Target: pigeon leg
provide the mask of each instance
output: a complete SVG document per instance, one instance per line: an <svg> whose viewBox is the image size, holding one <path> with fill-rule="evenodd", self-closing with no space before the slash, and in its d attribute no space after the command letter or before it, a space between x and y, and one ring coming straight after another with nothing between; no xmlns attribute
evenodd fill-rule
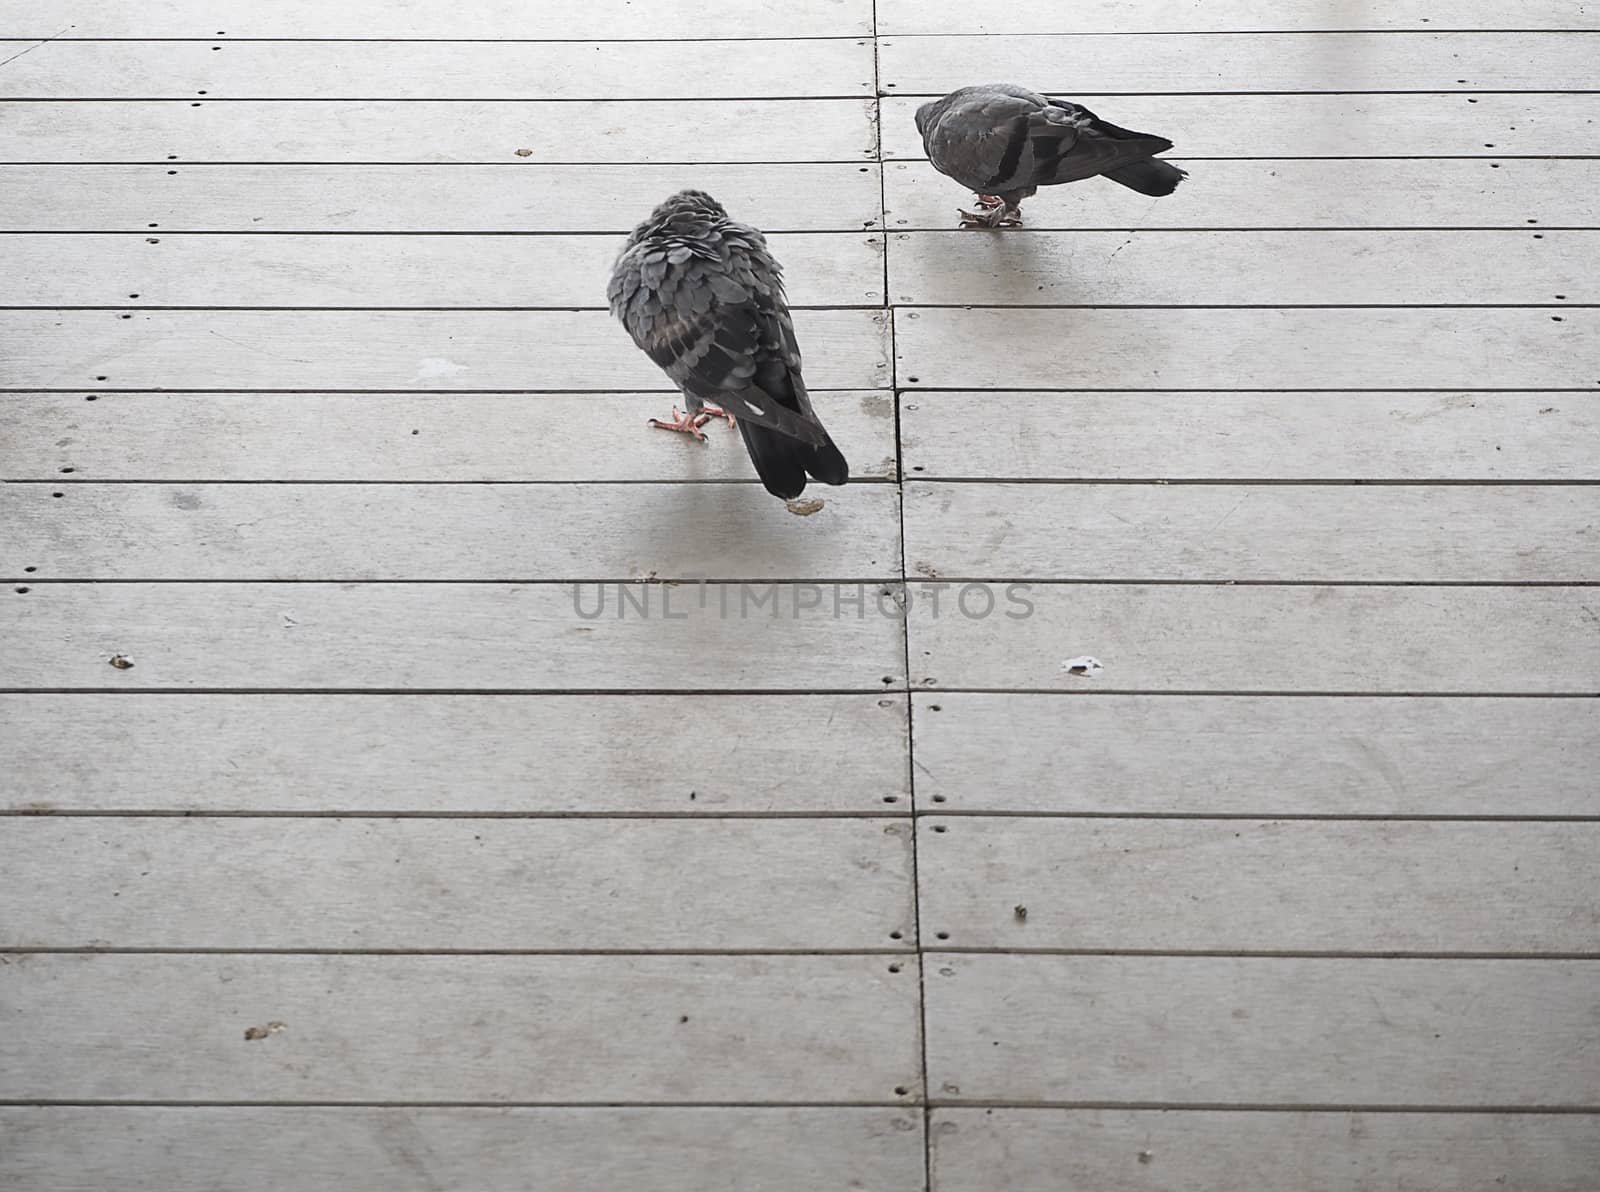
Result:
<svg viewBox="0 0 1600 1192"><path fill-rule="evenodd" d="M688 434L703 442L707 441L700 429L709 419L710 415L704 412L697 414L681 412L675 405L672 410L673 419L669 422L653 419L648 420L648 425L655 428Z"/></svg>
<svg viewBox="0 0 1600 1192"><path fill-rule="evenodd" d="M977 203L981 210L977 212L959 211L962 228L994 228L1008 226L1021 226L1020 209L1010 205L1000 196L979 194L977 198Z"/></svg>
<svg viewBox="0 0 1600 1192"><path fill-rule="evenodd" d="M736 424L735 417L724 409L710 404L702 404L702 416L724 418L730 428L734 428Z"/></svg>

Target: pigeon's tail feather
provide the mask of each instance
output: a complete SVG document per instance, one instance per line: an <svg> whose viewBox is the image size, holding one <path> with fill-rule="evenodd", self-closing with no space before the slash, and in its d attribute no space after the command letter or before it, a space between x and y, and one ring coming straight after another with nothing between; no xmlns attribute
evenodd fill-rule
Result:
<svg viewBox="0 0 1600 1192"><path fill-rule="evenodd" d="M1105 177L1137 192L1152 197L1169 196L1187 176L1187 172L1167 162L1152 158L1132 163L1104 173Z"/></svg>
<svg viewBox="0 0 1600 1192"><path fill-rule="evenodd" d="M791 499L804 493L808 475L823 483L836 486L845 484L848 477L848 465L842 454L825 433L823 445L813 446L772 429L741 419L738 424L753 463L767 491L782 499Z"/></svg>

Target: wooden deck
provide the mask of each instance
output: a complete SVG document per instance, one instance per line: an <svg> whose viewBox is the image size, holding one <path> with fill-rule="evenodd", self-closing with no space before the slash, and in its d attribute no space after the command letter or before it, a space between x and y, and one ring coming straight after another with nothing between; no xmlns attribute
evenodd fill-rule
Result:
<svg viewBox="0 0 1600 1192"><path fill-rule="evenodd" d="M1594 1192L1600 1185L1600 584L1600 5L1579 0L455 0L0 1L0 1187L26 1192L829 1192ZM645 428L673 395L603 310L618 233L680 186L702 186L771 235L786 268L816 402L855 475L800 517L760 490L737 438L716 426L705 448ZM1039 194L1016 233L954 233L962 191L923 162L910 113L925 96L994 77L1056 90L1174 139L1192 179L1165 201L1095 182Z"/></svg>

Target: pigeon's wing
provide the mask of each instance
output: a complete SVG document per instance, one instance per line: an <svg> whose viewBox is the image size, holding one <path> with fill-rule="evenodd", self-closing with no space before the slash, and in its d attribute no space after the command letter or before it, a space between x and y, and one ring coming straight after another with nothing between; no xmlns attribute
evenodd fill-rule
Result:
<svg viewBox="0 0 1600 1192"><path fill-rule="evenodd" d="M800 377L800 354L775 273L745 254L712 257L684 248L646 251L636 262L621 261L612 284L612 306L635 342L689 396L714 403L737 417L817 446L828 441L810 409Z"/></svg>

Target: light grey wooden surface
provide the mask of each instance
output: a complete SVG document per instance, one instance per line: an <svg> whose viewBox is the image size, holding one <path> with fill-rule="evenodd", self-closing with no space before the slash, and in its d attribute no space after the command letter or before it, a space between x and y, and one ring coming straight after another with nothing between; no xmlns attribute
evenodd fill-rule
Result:
<svg viewBox="0 0 1600 1192"><path fill-rule="evenodd" d="M1388 158L1475 157L1490 162L1521 156L1594 156L1600 143L1600 125L1590 124L1591 105L1585 95L1571 92L1452 94L1208 95L1093 95L1077 90L1070 96L1119 126L1155 133L1175 142L1174 158ZM881 103L884 160L925 158L912 115L924 98L887 99ZM1094 187L1120 193L1124 189L1101 179L1070 188ZM9 158L11 137L0 136L0 150ZM1149 201L1131 196L1142 209ZM1362 163L1350 162L1353 173Z"/></svg>
<svg viewBox="0 0 1600 1192"><path fill-rule="evenodd" d="M1495 481L1600 479L1600 403L1586 393L1474 391L1407 392L963 392L918 394L900 404L901 445L910 477L1042 480L1114 479Z"/></svg>
<svg viewBox="0 0 1600 1192"><path fill-rule="evenodd" d="M33 954L0 957L0 985L13 1027L0 1035L0 1100L171 1101L585 1103L896 1103L920 1096L917 962L882 954L823 956L603 956ZM245 1038L251 1027L262 1028L265 1038Z"/></svg>
<svg viewBox="0 0 1600 1192"><path fill-rule="evenodd" d="M0 855L11 880L34 892L26 908L15 908L0 929L0 947L556 951L764 949L837 951L899 947L913 934L909 825L874 819L616 820L405 820L10 817L0 821Z"/></svg>
<svg viewBox="0 0 1600 1192"><path fill-rule="evenodd" d="M1096 183L1045 187L1027 201L1024 219L1027 230L1272 228L1527 228L1532 222L1554 226L1594 226L1600 213L1600 163L1590 159L1513 158L1497 161L1453 158L1334 160L1283 158L1188 161L1177 153L1166 155L1192 172L1194 182L1163 198L1147 198L1119 186ZM896 230L953 229L957 222L956 210L971 197L924 161L900 161L884 167L886 226ZM1291 285L1302 280L1296 271L1271 280ZM0 189L6 185L6 170L0 170Z"/></svg>
<svg viewBox="0 0 1600 1192"><path fill-rule="evenodd" d="M950 1108L935 1110L930 1121L932 1188L937 1192L983 1192L999 1186L1015 1192L1056 1192L1063 1187L1090 1187L1103 1192L1230 1192L1241 1187L1292 1187L1299 1192L1338 1192L1402 1188L1416 1192L1498 1192L1510 1186L1549 1192L1588 1192L1600 1158L1600 1130L1593 1116L1545 1114L1238 1112Z"/></svg>
<svg viewBox="0 0 1600 1192"><path fill-rule="evenodd" d="M1528 0L1511 7L1499 0L1453 0L1446 9L1418 0L1209 0L1082 0L1067 10L1050 0L1014 0L1003 7L975 7L960 0L878 0L876 7L879 35L1001 33L1054 34L1078 33L1316 31L1337 30L1541 29L1572 30L1600 28L1593 6L1583 0Z"/></svg>
<svg viewBox="0 0 1600 1192"><path fill-rule="evenodd" d="M872 93L872 41L861 39L654 41L361 41L244 41L228 44L217 40L166 40L53 41L19 58L0 77L0 96L25 98L142 99L208 97L211 101L235 99L577 99L652 100L847 97ZM26 42L0 41L0 57L28 48Z"/></svg>
<svg viewBox="0 0 1600 1192"><path fill-rule="evenodd" d="M556 390L625 388L671 392L671 384L604 311L142 311L124 320L114 311L13 311L0 329L0 385L7 388L248 389ZM827 309L795 312L795 325L807 356L806 380L818 388L875 388L889 381L884 311Z"/></svg>
<svg viewBox="0 0 1600 1192"><path fill-rule="evenodd" d="M1600 1102L1600 1024L1595 1015L1598 960L1074 956L930 953L925 958L929 1096L936 1101L1180 1105L1514 1108L1594 1107Z"/></svg>
<svg viewBox="0 0 1600 1192"><path fill-rule="evenodd" d="M929 308L895 311L897 378L903 385L941 388L1202 389L1587 389L1600 393L1600 319L1591 307L1557 312L1534 308L1474 310L1446 306L1402 309L1067 309Z"/></svg>
<svg viewBox="0 0 1600 1192"><path fill-rule="evenodd" d="M887 695L717 696L442 696L164 695L0 695L0 719L13 730L0 736L0 770L11 776L0 797L10 811L171 811L317 815L330 813L529 816L839 814L897 816L910 812L905 699Z"/></svg>
<svg viewBox="0 0 1600 1192"><path fill-rule="evenodd" d="M916 305L1056 306L1533 305L1584 304L1597 296L1589 281L1600 264L1600 233L1555 230L1536 240L1526 227L1515 231L1270 231L1040 232L1023 236L972 235L971 231L892 233L889 283L895 302ZM850 258L841 245L840 262Z"/></svg>
<svg viewBox="0 0 1600 1192"><path fill-rule="evenodd" d="M911 584L910 647L913 686L1089 692L1098 689L1169 692L1463 694L1513 693L1591 695L1600 666L1600 616L1590 587L1482 587L1225 585L1034 585L1023 591L973 589L962 616L946 597L943 615ZM1105 669L1087 676L1071 673L1072 662L1084 656L1098 660Z"/></svg>
<svg viewBox="0 0 1600 1192"><path fill-rule="evenodd" d="M284 1186L337 1187L353 1192L392 1192L397 1188L471 1188L485 1192L524 1192L532 1171L547 1192L589 1192L596 1187L633 1189L637 1192L813 1192L817 1189L858 1187L893 1192L921 1192L924 1167L921 1115L889 1108L618 1108L472 1109L237 1107L186 1109L126 1107L112 1109L56 1106L0 1109L0 1131L8 1140L0 1156L0 1180L41 1192L78 1192L105 1187L176 1192L279 1192Z"/></svg>
<svg viewBox="0 0 1600 1192"><path fill-rule="evenodd" d="M758 480L739 436L710 427L704 445L646 427L649 419L666 417L674 400L668 393L206 393L0 392L0 419L9 429L1 463L5 479L87 480L427 482L673 482ZM896 466L894 395L881 391L813 391L813 405L846 455L855 477L893 478ZM1585 441L1566 435L1557 439L1581 453ZM626 450L596 452L598 442L626 444Z"/></svg>
<svg viewBox="0 0 1600 1192"><path fill-rule="evenodd" d="M1595 816L1600 813L1600 791L1591 779L1600 757L1600 709L1592 700L1501 698L1348 698L1099 696L1087 700L1055 696L939 693L914 697L918 796L923 811L1050 814L1388 816ZM1028 749L995 750L990 742L1012 735L1031 744Z"/></svg>
<svg viewBox="0 0 1600 1192"><path fill-rule="evenodd" d="M1592 85L1591 44L1570 32L1360 33L1145 35L1130 30L1117 37L1039 34L925 37L901 35L879 38L881 86L900 95L939 95L976 80L1021 78L1039 92L1170 93L1182 97L1173 106L1200 107L1194 95L1217 93L1531 91L1585 90Z"/></svg>
<svg viewBox="0 0 1600 1192"><path fill-rule="evenodd" d="M624 241L613 236L331 235L186 235L162 237L156 246L143 234L77 236L46 234L9 236L3 242L14 269L0 285L0 301L9 306L60 306L529 308L604 309L608 304L604 282ZM881 306L884 251L881 234L859 231L853 234L775 235L769 248L786 269L788 299L796 306ZM1564 251L1587 251L1575 242Z"/></svg>
<svg viewBox="0 0 1600 1192"><path fill-rule="evenodd" d="M0 166L0 230L69 232L81 230L145 232L152 220L171 232L474 232L479 233L628 232L647 214L651 202L693 186L713 193L735 217L773 233L855 230L879 224L879 165L846 163L530 166L517 159L517 164L464 166L244 165ZM805 280L791 269L792 284Z"/></svg>
<svg viewBox="0 0 1600 1192"><path fill-rule="evenodd" d="M36 586L0 601L0 638L13 643L0 662L0 688L159 689L712 690L876 690L904 684L903 622L889 584L799 585L763 582L754 584L341 584L141 583ZM109 664L118 655L135 665L123 670Z"/></svg>
<svg viewBox="0 0 1600 1192"><path fill-rule="evenodd" d="M1048 580L1197 580L1369 582L1586 582L1600 572L1600 494L1586 487L1218 485L940 484L918 482L905 486L905 548L908 573L932 578L993 577Z"/></svg>
<svg viewBox="0 0 1600 1192"><path fill-rule="evenodd" d="M470 1187L481 1192L524 1192L534 1171L540 1188L549 1192L590 1192L597 1187L653 1192L813 1192L820 1188L869 1188L883 1192L922 1192L924 1164L921 1115L889 1108L619 1108L473 1109L234 1107L187 1109L125 1107L116 1109L58 1107L1 1108L0 1180L41 1192L80 1192L105 1187L174 1192L278 1192L286 1186L333 1187L359 1192Z"/></svg>
<svg viewBox="0 0 1600 1192"><path fill-rule="evenodd" d="M92 38L168 38L451 39L623 38L640 40L697 37L850 37L872 33L870 0L657 0L644 7L630 0L550 0L533 6L513 0L470 0L445 6L413 0L357 0L334 8L309 0L290 0L264 8L248 0L157 0L126 11L76 0L47 0L37 4L6 4L7 32L20 36Z"/></svg>
<svg viewBox="0 0 1600 1192"><path fill-rule="evenodd" d="M1600 825L1573 823L1316 822L1239 819L1190 820L936 817L918 820L918 876L923 923L953 949L1320 952L1439 954L1600 954L1600 897L1585 862L1600 845Z"/></svg>
<svg viewBox="0 0 1600 1192"><path fill-rule="evenodd" d="M0 162L136 163L168 160L230 162L500 163L555 164L863 161L876 158L872 101L694 100L653 104L618 101L335 101L211 102L197 100L0 102Z"/></svg>
<svg viewBox="0 0 1600 1192"><path fill-rule="evenodd" d="M899 579L898 491L891 485L850 485L830 494L823 509L809 516L792 515L780 502L753 500L756 491L745 485L633 485L238 485L75 484L58 500L49 485L8 485L0 489L0 519L12 524L7 536L18 560L26 558L39 579L510 580L532 581L681 580ZM685 522L713 527L704 533L676 533ZM623 530L608 549L604 538L610 526ZM743 444L718 443L725 455ZM1557 549L1563 536L1558 527L1550 534ZM25 580L19 564L6 570Z"/></svg>

